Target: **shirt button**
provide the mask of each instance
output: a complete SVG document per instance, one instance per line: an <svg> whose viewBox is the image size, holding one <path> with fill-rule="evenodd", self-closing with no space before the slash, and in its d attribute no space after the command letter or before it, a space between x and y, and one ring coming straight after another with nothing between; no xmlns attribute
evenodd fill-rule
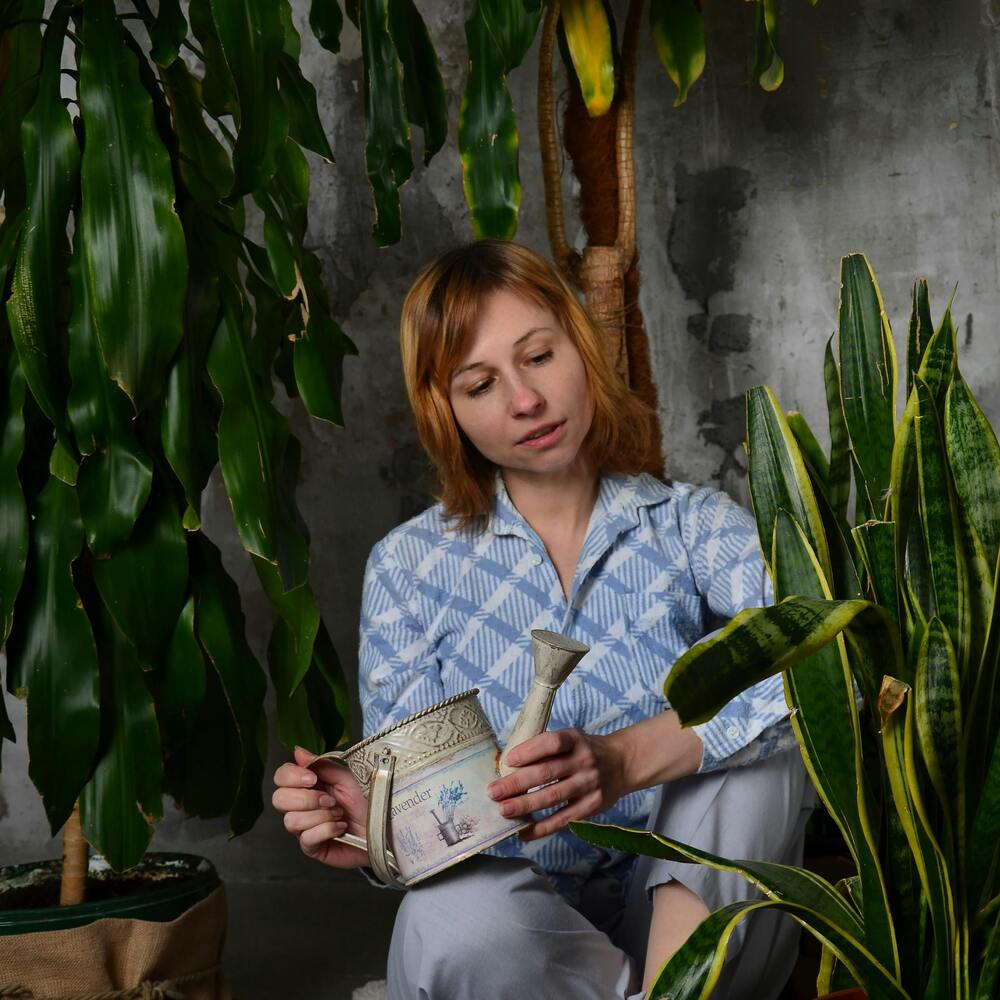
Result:
<svg viewBox="0 0 1000 1000"><path fill-rule="evenodd" d="M536 554L532 557L531 562L533 566L537 567L542 565L543 560L541 556Z"/></svg>
<svg viewBox="0 0 1000 1000"><path fill-rule="evenodd" d="M730 739L736 739L739 737L740 733L739 729L735 726L729 726L726 731L726 736Z"/></svg>

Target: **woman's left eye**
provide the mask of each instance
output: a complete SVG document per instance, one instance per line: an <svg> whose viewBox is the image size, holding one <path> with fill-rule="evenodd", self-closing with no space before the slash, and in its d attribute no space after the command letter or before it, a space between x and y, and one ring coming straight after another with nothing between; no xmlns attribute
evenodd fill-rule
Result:
<svg viewBox="0 0 1000 1000"><path fill-rule="evenodd" d="M529 359L531 364L536 365L544 363L550 359L553 354L552 350L548 350Z"/></svg>

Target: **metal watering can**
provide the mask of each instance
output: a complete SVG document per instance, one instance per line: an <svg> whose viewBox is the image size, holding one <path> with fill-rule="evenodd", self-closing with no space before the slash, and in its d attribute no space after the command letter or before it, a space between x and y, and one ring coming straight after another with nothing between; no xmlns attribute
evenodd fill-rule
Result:
<svg viewBox="0 0 1000 1000"><path fill-rule="evenodd" d="M382 882L409 887L511 836L530 825L526 820L504 818L485 788L494 778L514 770L504 763L507 751L543 731L548 723L556 691L590 647L554 632L531 630L535 677L505 750L501 755L494 733L479 704L476 689L456 695L415 714L344 751L329 751L312 762L333 761L348 766L368 798L367 839L348 834L335 839L367 851L373 871Z"/></svg>

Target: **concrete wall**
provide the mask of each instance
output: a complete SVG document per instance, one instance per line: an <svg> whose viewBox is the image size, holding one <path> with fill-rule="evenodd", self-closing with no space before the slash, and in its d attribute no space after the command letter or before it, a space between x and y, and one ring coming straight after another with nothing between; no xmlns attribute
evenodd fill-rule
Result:
<svg viewBox="0 0 1000 1000"><path fill-rule="evenodd" d="M1000 275L998 271L998 0L824 0L815 10L802 0L781 5L785 87L770 96L746 83L752 10L731 0L707 11L709 69L682 109L672 110L673 90L646 35L641 48L636 129L643 308L658 382L669 472L676 479L720 483L743 498L743 390L767 381L787 408L801 409L826 439L821 373L823 343L835 327L840 255L862 249L876 269L902 357L912 279L928 276L936 319L955 283L962 370L994 425L1000 424ZM424 466L412 429L397 360L397 323L402 296L424 261L470 233L453 135L464 76L464 1L418 0L441 54L451 110L451 142L426 169L419 165L403 193L404 241L379 251L368 240L372 212L363 166L364 124L359 40L348 23L338 58L319 49L308 32L306 0L294 0L307 73L315 83L338 162L331 167L314 160L311 239L321 252L336 314L362 353L345 365L345 430L312 423L296 402L286 406L304 448L300 503L314 538L313 586L349 675L354 676L361 575L368 550L389 528L426 505ZM241 996L349 997L352 988L380 974L395 897L304 861L269 809L251 833L228 844L224 826L169 816L158 828L154 848L194 850L214 859L227 878L234 901L229 965ZM23 747L6 747L0 783L0 864L57 853L28 782ZM510 80L521 126L522 218L518 239L546 251L534 108L535 52ZM219 481L209 487L206 522L241 587L253 647L262 658L272 616L233 530ZM571 211L572 181L566 177L567 208Z"/></svg>

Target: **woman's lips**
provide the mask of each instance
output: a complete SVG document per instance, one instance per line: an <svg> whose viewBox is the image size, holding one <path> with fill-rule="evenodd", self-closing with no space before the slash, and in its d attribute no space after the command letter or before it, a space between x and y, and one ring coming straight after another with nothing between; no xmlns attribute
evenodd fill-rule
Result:
<svg viewBox="0 0 1000 1000"><path fill-rule="evenodd" d="M557 424L550 425L551 428L539 437L529 438L525 438L518 442L517 447L535 450L542 450L552 446L560 441L565 431L565 420Z"/></svg>

